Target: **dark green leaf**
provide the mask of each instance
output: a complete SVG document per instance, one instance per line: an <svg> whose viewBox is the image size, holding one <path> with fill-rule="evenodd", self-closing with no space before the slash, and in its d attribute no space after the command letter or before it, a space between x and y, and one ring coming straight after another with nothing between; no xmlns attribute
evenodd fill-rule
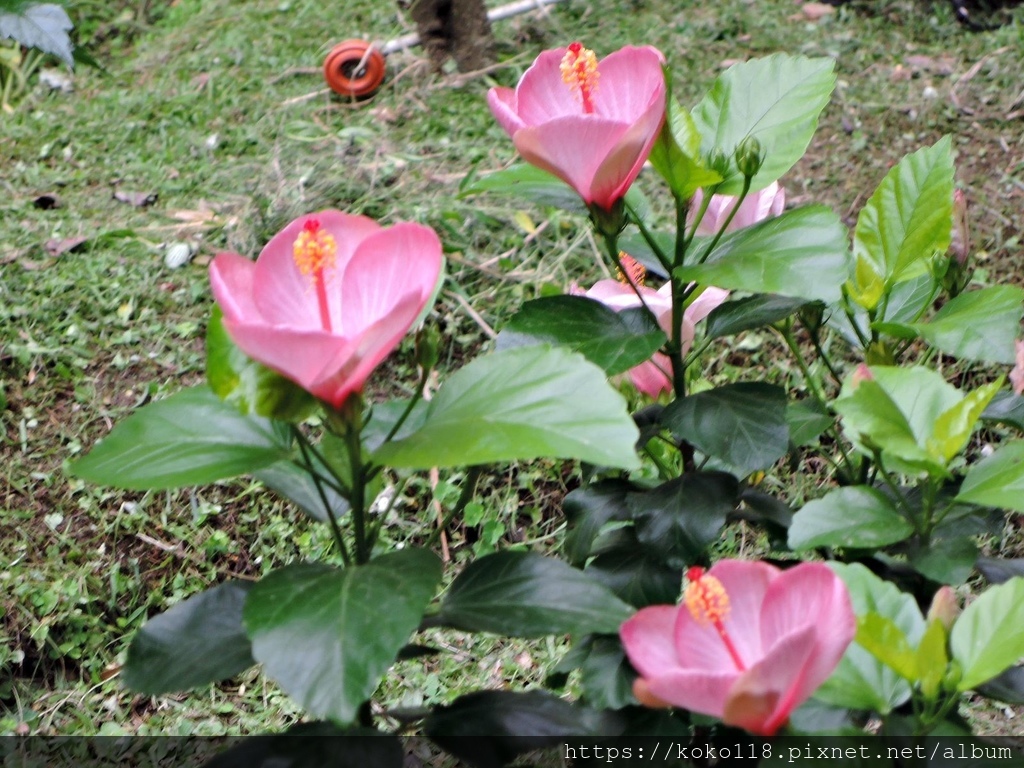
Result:
<svg viewBox="0 0 1024 768"><path fill-rule="evenodd" d="M752 191L757 191L779 178L803 156L816 128L819 114L828 103L835 83L834 62L831 58L812 58L775 54L735 65L720 75L693 114L696 128L702 138L702 150L706 153L717 147L730 156L743 139L749 136L757 138L764 151L764 163L753 180ZM734 164L718 192L737 196L742 188L743 178Z"/></svg>
<svg viewBox="0 0 1024 768"><path fill-rule="evenodd" d="M888 286L926 274L933 255L945 253L950 243L954 184L951 145L948 135L931 147L927 147L903 158L887 175L859 214L854 237L854 257L866 259Z"/></svg>
<svg viewBox="0 0 1024 768"><path fill-rule="evenodd" d="M978 555L977 545L968 537L956 537L944 538L936 537L926 546L916 546L911 548L908 553L910 563L917 571L931 580L942 584L957 585L963 584L970 576L973 571Z"/></svg>
<svg viewBox="0 0 1024 768"><path fill-rule="evenodd" d="M722 472L686 473L649 491L628 494L627 503L635 523L637 537L647 550L671 568L683 568L696 562L704 555L706 546L718 539L728 514L734 510L738 502L739 484L734 476Z"/></svg>
<svg viewBox="0 0 1024 768"><path fill-rule="evenodd" d="M242 624L242 609L252 584L243 582L226 582L176 604L166 612L150 619L132 639L122 675L123 683L132 690L150 695L188 690L232 677L255 664L251 651L251 645Z"/></svg>
<svg viewBox="0 0 1024 768"><path fill-rule="evenodd" d="M825 410L818 401L810 397L805 400L787 403L786 420L789 427L790 442L797 447L815 444L821 434L833 424L835 418Z"/></svg>
<svg viewBox="0 0 1024 768"><path fill-rule="evenodd" d="M637 703L632 693L632 685L636 675L626 657L621 643L618 638L598 637L594 641L586 658L581 666L581 681L588 704L600 709L619 709Z"/></svg>
<svg viewBox="0 0 1024 768"><path fill-rule="evenodd" d="M563 511L569 523L569 529L564 541L564 549L568 562L574 566L582 566L590 555L592 546L602 527L611 522L628 520L630 514L626 502L626 495L635 488L628 482L617 480L605 480L582 487L569 493L563 501Z"/></svg>
<svg viewBox="0 0 1024 768"><path fill-rule="evenodd" d="M430 402L422 426L408 437L385 444L375 452L375 460L392 467L417 469L459 466L538 458L575 458L596 464L629 469L640 466L634 448L639 431L626 411L625 399L609 385L604 372L581 356L564 349L534 346L502 351L476 359L450 377Z"/></svg>
<svg viewBox="0 0 1024 768"><path fill-rule="evenodd" d="M253 654L273 679L314 717L327 717L343 726L353 722L361 704L371 696L383 675L418 625L442 575L438 558L428 551L410 548L381 556L367 564L340 569L324 565L303 564L293 565L274 571L253 588L244 608L244 622L253 644Z"/></svg>
<svg viewBox="0 0 1024 768"><path fill-rule="evenodd" d="M963 675L957 688L962 692L988 681L1019 662L1024 654L1024 578L1015 577L999 585L991 587L967 606L952 628L950 636L950 648L953 657L960 665Z"/></svg>
<svg viewBox="0 0 1024 768"><path fill-rule="evenodd" d="M705 263L685 266L676 273L683 279L732 290L739 290L762 294L770 293L807 300L818 300L830 303L840 300L842 284L846 281L848 256L847 233L837 215L827 207L815 205L795 209L724 236L717 244Z"/></svg>
<svg viewBox="0 0 1024 768"><path fill-rule="evenodd" d="M263 365L251 359L234 344L223 325L221 308L215 306L207 328L206 343L207 356L206 365L207 382L214 393L246 415L255 415L288 421L300 421L309 416L316 407L316 399L296 384Z"/></svg>
<svg viewBox="0 0 1024 768"><path fill-rule="evenodd" d="M270 421L262 418L243 416L233 407L223 402L206 386L197 386L146 406L123 421L87 455L72 464L73 475L91 482L136 490L154 490L201 484L253 472L289 457L290 449L276 434Z"/></svg>
<svg viewBox="0 0 1024 768"><path fill-rule="evenodd" d="M758 294L720 304L707 317L706 334L708 338L717 338L736 334L748 330L770 325L791 316L809 303L806 299L771 294Z"/></svg>
<svg viewBox="0 0 1024 768"><path fill-rule="evenodd" d="M647 360L665 343L666 336L648 312L642 311L641 318L647 318L646 328L637 334L623 316L598 301L580 296L554 296L526 302L519 311L505 326L497 340L497 350L532 344L546 343L555 346L563 346L579 353L611 375L622 373Z"/></svg>
<svg viewBox="0 0 1024 768"><path fill-rule="evenodd" d="M618 247L644 266L651 273L662 279L667 279L668 275L665 271L651 246L642 235L636 232L626 232L619 239ZM664 254L672 254L674 250L675 237L674 233L664 232L650 232L651 236Z"/></svg>
<svg viewBox="0 0 1024 768"><path fill-rule="evenodd" d="M851 486L833 490L821 499L810 502L797 512L789 529L789 546L795 550L830 547L876 548L902 540L913 534L913 528L895 507L891 499L877 489L867 486Z"/></svg>
<svg viewBox="0 0 1024 768"><path fill-rule="evenodd" d="M478 691L459 697L450 705L438 708L424 721L423 728L428 738L477 768L500 768L523 752L550 746L560 747L566 737L619 735L624 727L615 713L600 712L567 702L545 692Z"/></svg>
<svg viewBox="0 0 1024 768"><path fill-rule="evenodd" d="M604 547L587 566L586 573L605 586L621 599L636 608L641 608L649 605L674 603L678 601L682 583L682 570L670 567L654 558L642 556L642 547L632 531L617 531L613 546Z"/></svg>
<svg viewBox="0 0 1024 768"><path fill-rule="evenodd" d="M35 48L57 57L69 67L73 67L72 43L68 33L74 27L66 11L60 5L53 3L32 3L15 13L0 12L0 39L12 38L23 46Z"/></svg>
<svg viewBox="0 0 1024 768"><path fill-rule="evenodd" d="M987 682L976 687L976 691L984 696L1011 704L1024 704L1024 666L1011 667Z"/></svg>
<svg viewBox="0 0 1024 768"><path fill-rule="evenodd" d="M573 568L562 561L528 552L506 551L488 555L473 562L456 578L442 600L439 618L445 625L468 631L481 631L517 637L536 637L553 634L617 633L620 624L633 614L633 610L585 572Z"/></svg>
<svg viewBox="0 0 1024 768"><path fill-rule="evenodd" d="M677 437L688 442L705 454L721 460L742 476L771 466L789 450L789 429L786 419L786 394L781 388L761 383L737 383L695 394L673 402L665 410L662 421Z"/></svg>
<svg viewBox="0 0 1024 768"><path fill-rule="evenodd" d="M384 442L387 436L409 406L410 399L401 399L373 405L368 418L366 420L361 434L365 450L371 452L376 451ZM397 432L393 439L403 439L421 427L426 416L428 402L421 399L413 407L411 412Z"/></svg>
<svg viewBox="0 0 1024 768"><path fill-rule="evenodd" d="M794 512L786 503L768 494L751 487L744 487L741 492L739 497L742 504L729 516L729 521L742 520L768 526L773 534L780 535L784 542L788 529L792 522Z"/></svg>
<svg viewBox="0 0 1024 768"><path fill-rule="evenodd" d="M993 423L1002 423L1024 431L1024 397L1020 396L1011 391L998 392L980 416L981 420Z"/></svg>
<svg viewBox="0 0 1024 768"><path fill-rule="evenodd" d="M1024 558L1008 559L998 558L978 557L975 564L977 568L990 584L999 584L1017 576L1024 577Z"/></svg>

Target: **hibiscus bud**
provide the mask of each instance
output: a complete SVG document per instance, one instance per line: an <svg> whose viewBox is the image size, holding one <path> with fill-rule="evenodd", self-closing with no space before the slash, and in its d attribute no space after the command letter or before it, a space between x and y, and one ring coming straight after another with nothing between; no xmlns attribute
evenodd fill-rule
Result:
<svg viewBox="0 0 1024 768"><path fill-rule="evenodd" d="M425 371L432 370L437 364L439 357L440 334L436 327L431 326L421 329L416 336L416 359L419 366Z"/></svg>
<svg viewBox="0 0 1024 768"><path fill-rule="evenodd" d="M958 189L954 191L953 204L953 221L950 248L951 255L962 267L965 263L969 254L970 244L970 236L968 224L966 199L962 190Z"/></svg>
<svg viewBox="0 0 1024 768"><path fill-rule="evenodd" d="M1015 343L1016 356L1014 368L1010 372L1009 376L1014 393L1018 395L1024 395L1024 341L1018 340Z"/></svg>
<svg viewBox="0 0 1024 768"><path fill-rule="evenodd" d="M927 614L927 621L938 620L945 629L947 633L951 631L952 627L960 613L959 607L955 593L949 586L942 586L934 595Z"/></svg>
<svg viewBox="0 0 1024 768"><path fill-rule="evenodd" d="M851 390L855 390L862 382L873 380L873 375L869 367L865 364L861 362L856 368L851 376Z"/></svg>
<svg viewBox="0 0 1024 768"><path fill-rule="evenodd" d="M716 146L709 153L706 160L707 166L724 178L728 174L730 163L729 159L721 148Z"/></svg>
<svg viewBox="0 0 1024 768"><path fill-rule="evenodd" d="M748 136L738 145L735 151L735 159L738 168L745 178L751 178L757 174L763 164L764 156L762 145L756 137Z"/></svg>
<svg viewBox="0 0 1024 768"><path fill-rule="evenodd" d="M595 203L588 205L591 220L599 234L606 238L617 237L627 223L624 200L620 198L612 203L610 208L606 209Z"/></svg>
<svg viewBox="0 0 1024 768"><path fill-rule="evenodd" d="M807 329L813 333L816 333L822 327L824 318L825 308L824 304L820 302L814 302L803 307L799 312L800 319Z"/></svg>

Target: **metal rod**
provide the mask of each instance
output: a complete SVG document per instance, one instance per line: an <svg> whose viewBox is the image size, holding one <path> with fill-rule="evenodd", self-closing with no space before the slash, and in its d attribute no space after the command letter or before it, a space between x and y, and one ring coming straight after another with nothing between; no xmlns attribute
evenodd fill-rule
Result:
<svg viewBox="0 0 1024 768"><path fill-rule="evenodd" d="M533 10L542 10L545 6L557 4L563 0L520 0L488 10L487 17L491 22L508 18ZM412 33L389 41L379 46L377 50L386 55L418 45L421 41L418 33Z"/></svg>

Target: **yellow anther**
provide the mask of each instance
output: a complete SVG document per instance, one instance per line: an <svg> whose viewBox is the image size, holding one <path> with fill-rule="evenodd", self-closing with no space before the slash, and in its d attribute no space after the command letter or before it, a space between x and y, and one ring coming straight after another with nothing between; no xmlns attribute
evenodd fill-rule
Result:
<svg viewBox="0 0 1024 768"><path fill-rule="evenodd" d="M560 64L560 70L563 81L581 101L585 112L589 113L593 112L593 96L596 91L599 75L597 57L593 51L584 47L578 42L574 42L568 46Z"/></svg>
<svg viewBox="0 0 1024 768"><path fill-rule="evenodd" d="M730 603L728 595L723 584L716 577L705 574L703 568L693 567L687 573L689 583L685 590L684 601L691 614L698 623L702 625L712 624L719 628L730 611Z"/></svg>
<svg viewBox="0 0 1024 768"><path fill-rule="evenodd" d="M638 287L644 286L647 272L643 264L642 264L626 253L619 251L619 258L620 269L618 271L618 280L625 285L634 285Z"/></svg>
<svg viewBox="0 0 1024 768"><path fill-rule="evenodd" d="M311 275L315 277L334 266L337 249L336 241L330 233L322 229L318 219L308 219L304 225L293 245L293 257L298 268L303 275Z"/></svg>

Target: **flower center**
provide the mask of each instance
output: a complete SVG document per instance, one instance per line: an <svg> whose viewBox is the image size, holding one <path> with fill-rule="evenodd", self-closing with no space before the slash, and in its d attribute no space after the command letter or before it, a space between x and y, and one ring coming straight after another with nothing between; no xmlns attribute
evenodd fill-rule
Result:
<svg viewBox="0 0 1024 768"><path fill-rule="evenodd" d="M322 229L318 219L310 218L305 223L293 245L293 258L301 274L310 276L316 291L322 328L330 334L332 330L326 291L324 272L334 267L337 250L336 240L330 233Z"/></svg>
<svg viewBox="0 0 1024 768"><path fill-rule="evenodd" d="M584 47L578 42L573 42L568 47L560 63L560 70L563 82L567 85L572 93L582 101L584 113L594 113L593 96L596 91L599 74L597 57L593 51Z"/></svg>
<svg viewBox="0 0 1024 768"><path fill-rule="evenodd" d="M625 252L620 251L618 257L619 263L618 278L619 282L625 285L633 285L637 287L641 287L645 285L646 273L646 267Z"/></svg>
<svg viewBox="0 0 1024 768"><path fill-rule="evenodd" d="M738 670L743 672L746 667L724 625L724 621L730 610L730 601L724 586L718 578L706 574L703 568L694 566L687 570L688 583L684 595L685 604L698 625L704 626L711 625L718 633Z"/></svg>

